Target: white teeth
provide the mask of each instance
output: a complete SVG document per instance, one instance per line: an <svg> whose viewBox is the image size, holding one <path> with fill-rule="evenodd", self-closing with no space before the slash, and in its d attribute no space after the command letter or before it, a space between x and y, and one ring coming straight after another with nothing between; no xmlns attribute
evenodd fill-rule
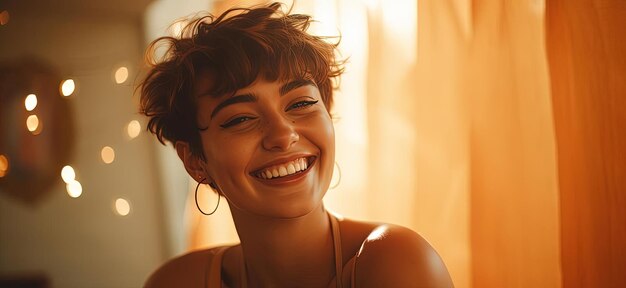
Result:
<svg viewBox="0 0 626 288"><path fill-rule="evenodd" d="M256 176L263 179L270 179L278 177L282 177L293 174L297 172L307 170L308 164L305 158L299 158L299 159L289 162L285 164L275 166L258 173Z"/></svg>
<svg viewBox="0 0 626 288"><path fill-rule="evenodd" d="M280 166L279 169L279 173L281 177L284 176L288 175L287 174L287 170L284 166Z"/></svg>

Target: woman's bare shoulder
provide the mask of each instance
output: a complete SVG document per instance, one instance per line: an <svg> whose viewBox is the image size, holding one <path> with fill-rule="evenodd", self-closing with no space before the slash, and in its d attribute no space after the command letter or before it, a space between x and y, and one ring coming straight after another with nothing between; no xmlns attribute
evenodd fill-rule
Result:
<svg viewBox="0 0 626 288"><path fill-rule="evenodd" d="M170 287L200 287L204 286L206 274L210 268L211 262L215 254L221 247L193 251L169 260L154 271L143 286L147 288Z"/></svg>
<svg viewBox="0 0 626 288"><path fill-rule="evenodd" d="M417 233L410 229L397 225L377 223L371 223L349 220L344 223L351 228L347 230L368 232L362 241L356 257L356 268L355 279L358 287L454 287L446 267L441 258L431 245Z"/></svg>

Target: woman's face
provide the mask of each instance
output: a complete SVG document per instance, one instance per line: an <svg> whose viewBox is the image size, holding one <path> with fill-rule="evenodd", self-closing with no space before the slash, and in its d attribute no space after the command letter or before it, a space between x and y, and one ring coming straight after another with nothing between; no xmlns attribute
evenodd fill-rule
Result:
<svg viewBox="0 0 626 288"><path fill-rule="evenodd" d="M330 183L334 166L334 129L329 113L326 109L316 85L312 81L303 79L293 79L283 82L268 82L259 77L253 84L235 92L218 98L202 95L202 91L207 91L210 84L210 77L200 77L195 86L198 97L198 127L208 128L200 133L204 153L206 157L205 172L215 183L234 208L257 215L284 218L292 218L305 215L319 205Z"/></svg>

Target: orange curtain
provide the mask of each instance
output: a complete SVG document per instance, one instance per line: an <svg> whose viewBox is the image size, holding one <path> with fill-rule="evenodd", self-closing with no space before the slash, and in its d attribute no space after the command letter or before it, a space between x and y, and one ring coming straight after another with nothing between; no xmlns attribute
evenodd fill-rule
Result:
<svg viewBox="0 0 626 288"><path fill-rule="evenodd" d="M443 254L457 287L560 287L558 211L558 196L554 137L547 65L545 54L543 1L450 0L442 1L419 1L419 37L416 93L418 112L415 117L421 137L417 171L418 182L416 204L421 215L419 229L429 236ZM466 231L467 239L459 238L461 231Z"/></svg>
<svg viewBox="0 0 626 288"><path fill-rule="evenodd" d="M471 116L470 141L471 169L471 216L472 287L560 287L558 195L555 147L547 62L545 54L544 11L543 1L510 1L476 0L472 2L472 35L465 53L468 69L465 73L467 101Z"/></svg>
<svg viewBox="0 0 626 288"><path fill-rule="evenodd" d="M563 279L563 287L626 287L626 83L626 2L614 0L599 1L563 0L549 0L547 8L547 42L550 70L558 155L561 217L561 244Z"/></svg>

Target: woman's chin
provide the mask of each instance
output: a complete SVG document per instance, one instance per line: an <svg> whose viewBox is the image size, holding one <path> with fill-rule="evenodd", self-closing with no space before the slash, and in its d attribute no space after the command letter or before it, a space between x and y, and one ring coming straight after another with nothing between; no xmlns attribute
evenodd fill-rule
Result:
<svg viewBox="0 0 626 288"><path fill-rule="evenodd" d="M318 209L322 207L323 202L322 202L321 198L316 201L312 200L305 203L301 201L284 201L284 203L272 203L275 205L268 205L261 210L262 211L256 210L252 214L259 216L267 218L282 219L295 219L307 216Z"/></svg>

